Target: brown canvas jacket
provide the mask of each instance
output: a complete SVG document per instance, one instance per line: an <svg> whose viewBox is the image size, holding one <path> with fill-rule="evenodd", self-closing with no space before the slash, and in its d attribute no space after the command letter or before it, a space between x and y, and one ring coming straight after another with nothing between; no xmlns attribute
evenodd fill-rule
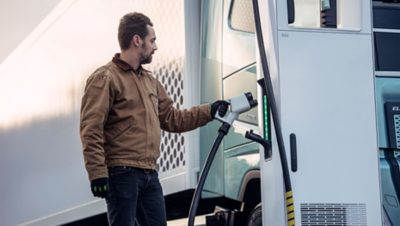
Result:
<svg viewBox="0 0 400 226"><path fill-rule="evenodd" d="M160 154L159 150L161 133L161 129L171 132L183 132L192 130L211 121L210 108L209 103L183 110L174 109L172 101L159 81L154 78L149 71L140 67L137 73L130 65L119 59L118 53L112 61L98 69L88 78L81 104L80 133L83 149L85 164L90 180L108 176L106 167L115 166L129 166L148 169L156 169L156 161Z"/></svg>

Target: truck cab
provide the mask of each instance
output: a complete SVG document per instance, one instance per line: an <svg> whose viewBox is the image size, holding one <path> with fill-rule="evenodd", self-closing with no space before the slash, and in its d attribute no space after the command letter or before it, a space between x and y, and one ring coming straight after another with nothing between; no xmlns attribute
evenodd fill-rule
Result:
<svg viewBox="0 0 400 226"><path fill-rule="evenodd" d="M306 225L319 215L312 210L341 209L348 220L335 218L329 210L324 212L333 221L371 225L377 222L387 225L399 225L399 174L398 127L400 46L398 42L400 7L396 1L347 2L338 0L324 1L305 0L301 1L259 1L268 58L279 109L292 179L295 204L296 224ZM274 143L276 139L268 103L256 81L264 76L260 67L254 24L254 16L251 2L236 0L214 1L202 1L202 101L232 97L249 90L258 96L260 106L257 113L252 111L242 115L225 138L206 185L204 198L221 195L242 202L241 210L247 215L245 222L251 225L262 206L264 225L284 225L284 203L282 183L277 145L272 147L272 155L243 137L244 131L255 130ZM217 125L211 125L201 130L201 151L210 149L217 132ZM364 190L368 197L358 196L357 187ZM373 219L364 211L377 213ZM346 176L346 172L355 172L354 168L362 171ZM297 153L288 147L297 146ZM324 225L322 220L315 225ZM350 210L357 214L348 214ZM296 203L296 195L300 201Z"/></svg>

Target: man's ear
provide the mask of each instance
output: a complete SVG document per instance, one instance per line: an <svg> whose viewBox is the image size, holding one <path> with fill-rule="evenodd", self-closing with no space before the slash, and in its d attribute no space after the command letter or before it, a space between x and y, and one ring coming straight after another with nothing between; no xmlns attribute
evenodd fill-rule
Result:
<svg viewBox="0 0 400 226"><path fill-rule="evenodd" d="M139 35L134 35L132 38L131 44L136 47L138 47L142 45L142 41L143 41Z"/></svg>

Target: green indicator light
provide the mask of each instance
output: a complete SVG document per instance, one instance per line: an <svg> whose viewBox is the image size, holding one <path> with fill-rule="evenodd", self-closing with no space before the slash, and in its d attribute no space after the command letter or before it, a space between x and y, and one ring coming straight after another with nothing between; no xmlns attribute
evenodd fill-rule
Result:
<svg viewBox="0 0 400 226"><path fill-rule="evenodd" d="M267 106L267 96L265 95L263 96L264 104L264 131L264 138L267 140L269 140L268 133L268 118L267 109L268 111Z"/></svg>

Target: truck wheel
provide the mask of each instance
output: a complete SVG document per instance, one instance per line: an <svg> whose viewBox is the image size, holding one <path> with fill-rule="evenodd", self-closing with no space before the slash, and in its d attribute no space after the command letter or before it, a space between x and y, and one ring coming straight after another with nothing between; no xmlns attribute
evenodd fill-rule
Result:
<svg viewBox="0 0 400 226"><path fill-rule="evenodd" d="M262 226L262 208L261 204L258 204L251 212L248 219L247 224L247 226Z"/></svg>

